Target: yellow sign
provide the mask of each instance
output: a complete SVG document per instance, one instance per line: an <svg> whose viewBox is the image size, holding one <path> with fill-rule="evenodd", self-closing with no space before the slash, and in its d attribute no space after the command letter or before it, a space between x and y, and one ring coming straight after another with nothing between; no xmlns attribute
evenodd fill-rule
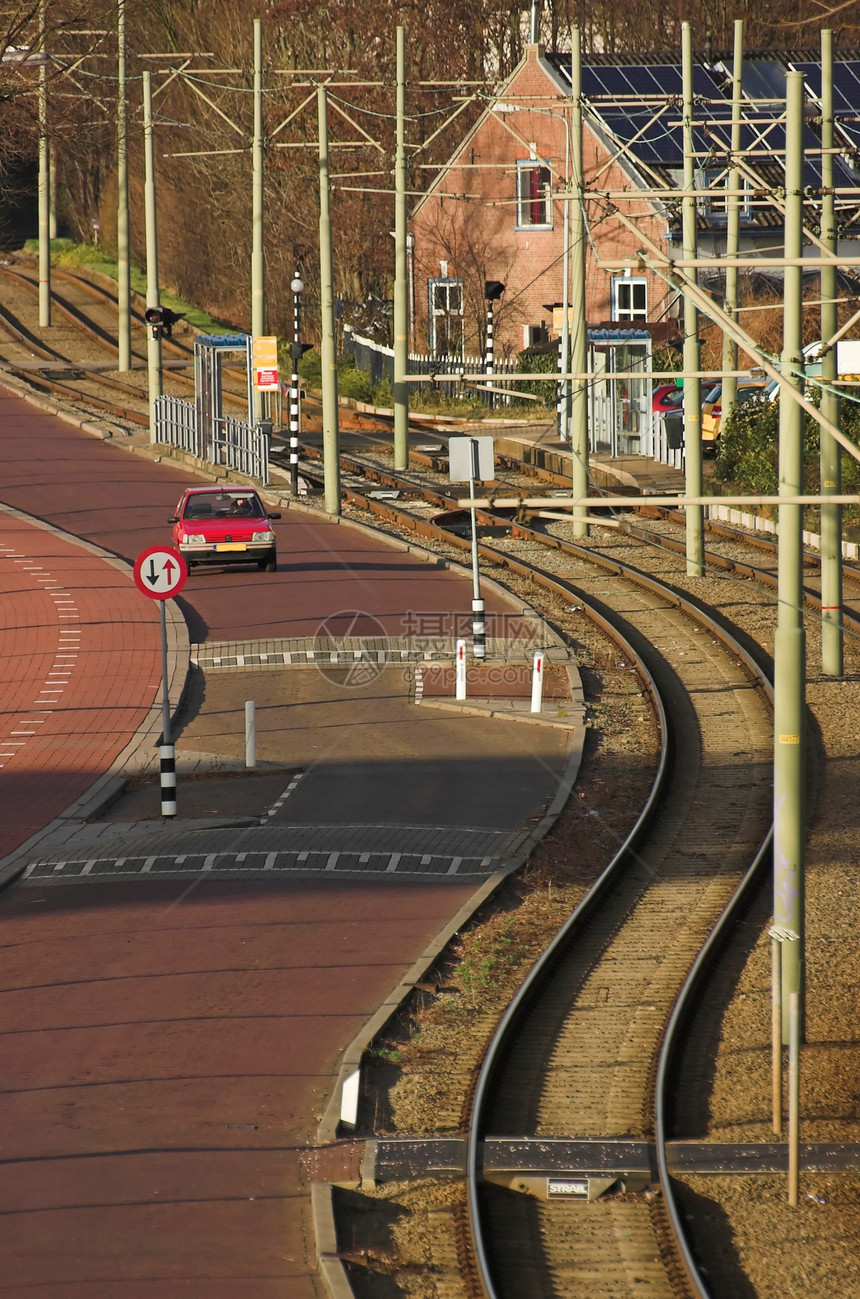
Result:
<svg viewBox="0 0 860 1299"><path fill-rule="evenodd" d="M278 363L277 350L277 337L253 337L252 344L252 355L255 368L277 368Z"/></svg>
<svg viewBox="0 0 860 1299"><path fill-rule="evenodd" d="M276 390L278 386L278 372L277 337L255 336L252 341L252 361L254 372L254 386L256 390L263 391Z"/></svg>

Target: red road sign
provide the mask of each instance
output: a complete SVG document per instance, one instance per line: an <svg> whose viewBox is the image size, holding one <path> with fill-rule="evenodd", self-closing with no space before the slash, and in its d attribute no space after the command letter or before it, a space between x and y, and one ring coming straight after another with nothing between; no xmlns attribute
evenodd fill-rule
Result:
<svg viewBox="0 0 860 1299"><path fill-rule="evenodd" d="M186 562L178 551L168 546L160 545L146 548L136 559L133 574L136 585L143 594L153 599L165 600L179 593L187 580L188 572Z"/></svg>

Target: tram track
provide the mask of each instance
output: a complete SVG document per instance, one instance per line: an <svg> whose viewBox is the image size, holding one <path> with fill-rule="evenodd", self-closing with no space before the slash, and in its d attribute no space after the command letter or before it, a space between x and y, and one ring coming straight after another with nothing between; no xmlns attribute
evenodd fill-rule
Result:
<svg viewBox="0 0 860 1299"><path fill-rule="evenodd" d="M661 728L671 745L638 828L544 958L553 976L535 972L534 983L508 1011L499 1044L491 1046L480 1073L469 1127L473 1257L461 1260L462 1275L481 1273L480 1292L502 1299L561 1293L559 1277L598 1287L598 1292L673 1295L705 1293L666 1172L660 1201L634 1194L618 1194L576 1209L586 1230L571 1230L571 1204L539 1200L486 1182L482 1155L490 1142L527 1133L542 1139L574 1134L599 1140L633 1135L662 1144L685 1131L684 1107L672 1104L671 1128L664 1117L679 1067L695 1078L700 1066L661 1064L663 1043L684 979L738 889L762 863L769 830L772 727L764 661L752 658L721 621L674 588L586 547L563 543L506 520L511 541L480 543L482 556L585 610L630 642L644 680L653 679L667 704ZM367 477L415 498L402 504L375 499L346 480L346 498L404 530L461 548L467 543L425 516L424 509L450 511L455 502L434 485L421 489L414 475L396 475L369 465ZM345 476L356 473L356 457L345 457ZM482 512L481 525L498 527L500 520ZM715 993L718 1005L729 998L726 986ZM687 1029L686 1060L696 1033ZM523 1245L540 1240L537 1254Z"/></svg>
<svg viewBox="0 0 860 1299"><path fill-rule="evenodd" d="M628 1227L624 1224L614 1228L615 1258L608 1261L607 1266L619 1266L618 1255L624 1255L619 1263L627 1276L631 1266L636 1267L635 1262L631 1264L630 1252L624 1242L634 1239L643 1244L643 1256L653 1247L666 1256L667 1261L664 1265L671 1293L688 1292L696 1283L695 1276L691 1282L689 1275L685 1276L685 1266L681 1258L684 1251L678 1244L677 1232L673 1233L659 1203L646 1201L647 1216L651 1225L651 1234L641 1234L638 1229L631 1229L631 1236L627 1236ZM536 572L548 564L546 547L553 546L565 569L569 569L570 552L560 535L564 530L565 524L545 524L529 529L520 521L499 518L490 514L481 514L481 526L487 531L509 529L511 533L511 546L522 543L545 548L533 565L535 571L531 576L527 576L527 566L517 566L510 555L502 558L507 542L503 542L497 546L491 546L485 541L482 545L482 553L488 562L505 564L512 573L516 568L523 580L536 584L540 579ZM417 528L413 522L404 520L404 511L392 507L386 502L375 502L361 501L361 494L348 484L346 494L356 507L365 511L372 508L390 527L431 535L427 529L434 521L427 517L427 511L452 512L455 504L450 495L441 490L435 493L435 499L425 495L424 505L416 499L420 494L420 487L413 481L401 480L398 487L396 478L387 480L394 489L415 497ZM549 1219L554 1214L562 1220L562 1228L567 1227L569 1236L570 1215L563 1216L570 1206L553 1206L545 1211L541 1208L535 1209L534 1202L530 1202L523 1196L509 1192L502 1192L480 1185L477 1194L478 1199L494 1198L512 1200L511 1211L524 1215L529 1234L535 1230L536 1214L547 1213ZM622 518L620 532L628 535L631 555L640 543L654 549L654 540L647 535L648 528ZM620 1221L628 1211L621 1206L641 1204L635 1197L616 1196L605 1199L597 1212L605 1212L612 1221ZM534 467L507 457L504 467L508 473L523 473L524 483L530 478L540 477L544 482L554 485L557 476L544 469L537 475L531 471ZM748 573L744 571L743 561L733 561L731 566L726 569L739 577L751 578L757 582L766 582L766 565L750 565ZM613 559L626 552L628 541L620 538L617 533L607 542L605 537L586 549L593 551L610 549L615 551ZM647 1095L658 1092L660 1084L657 1080L662 1066L658 1061L663 1057L655 1057L652 1053L649 1079L644 1090ZM547 1251L548 1261L542 1264L549 1274L553 1269L560 1270L564 1275L568 1275L568 1262L563 1256L558 1263L552 1253L555 1246ZM462 550L462 545L445 530L440 528L435 533L439 545L448 545ZM669 545L664 537L659 543L664 549L681 553L682 543L676 535L669 539ZM645 1119L641 1119L641 1127L646 1136L656 1136L659 1110L655 1103L653 1129L647 1129ZM583 585L567 592L567 599L585 599L585 585L583 581ZM436 464L432 464L434 457L428 457L434 470L443 471L444 465L442 459L436 458ZM490 1126L483 1129L484 1135L495 1136L493 1117L488 1120ZM676 1129L683 1132L683 1121L676 1115L670 1120L676 1124ZM636 1293L651 1293L636 1279ZM509 1234L509 1229L503 1220L501 1226L503 1238ZM757 537L749 543L761 548L763 539ZM661 510L659 517L661 524L670 516ZM726 535L725 540L734 544L738 537ZM514 1289L511 1293L527 1295L529 1291ZM646 505L641 512L647 515L653 508ZM464 1273L468 1273L470 1269L468 1262L464 1261ZM481 1137L476 1144L479 1151L484 1142ZM810 592L810 604L814 606L814 594ZM507 1296L508 1291L500 1290L498 1296ZM587 976L582 986L590 987ZM541 1225L537 1234L542 1235L545 1230ZM491 1085L488 1091L494 1095L495 1087ZM717 535L717 530L712 528L711 535ZM671 521L673 530L677 525L676 521ZM546 1231L553 1230L551 1221ZM619 585L613 577L612 586ZM698 995L695 991L691 994L694 999ZM506 478L506 486L510 486L510 480ZM607 951L612 944L604 944ZM606 577L595 580L606 582ZM356 467L348 465L350 472ZM599 505L599 500L595 497L595 505ZM686 1234L683 1226L680 1234ZM501 1217L508 1212L506 1207ZM663 1293L658 1289L652 1293ZM668 1082L671 1088L671 1074ZM593 553L588 562L594 559ZM587 1211L592 1212L592 1205Z"/></svg>
<svg viewBox="0 0 860 1299"><path fill-rule="evenodd" d="M117 375L100 372L70 353L79 349L67 346L65 353L50 346L6 306L0 309L0 336L5 333L14 347L25 349L27 357L7 355L5 368L22 382L74 405L140 427L148 427L148 400L145 385L138 386L120 379ZM115 294L85 278L57 268L52 268L52 307L74 331L76 336L82 336L112 359L117 356L116 326L117 300ZM39 292L35 271L23 264L15 267L0 267L0 275L23 290L34 302ZM131 321L139 343L132 348L132 363L142 370L146 365L145 336L147 326L140 311L131 311ZM175 361L190 366L193 362L193 349L178 339L162 338L162 347ZM194 391L194 378L171 367L167 372L171 385L186 393ZM225 402L247 409L247 390L238 391L228 383L224 387ZM79 379L65 382L49 373L50 366L61 363L71 371L81 370ZM45 360L46 368L33 373L32 358ZM100 390L119 395L125 405L98 394ZM68 287L68 295L58 292L57 283ZM0 338L0 353L9 351Z"/></svg>

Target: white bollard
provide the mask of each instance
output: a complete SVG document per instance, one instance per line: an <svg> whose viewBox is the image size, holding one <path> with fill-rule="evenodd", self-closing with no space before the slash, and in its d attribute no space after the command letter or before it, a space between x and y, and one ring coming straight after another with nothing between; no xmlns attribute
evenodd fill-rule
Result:
<svg viewBox="0 0 860 1299"><path fill-rule="evenodd" d="M256 768L256 713L254 701L245 701L245 768Z"/></svg>
<svg viewBox="0 0 860 1299"><path fill-rule="evenodd" d="M532 681L531 708L531 713L540 713L542 709L543 675L544 665L544 653L539 651L534 653Z"/></svg>
<svg viewBox="0 0 860 1299"><path fill-rule="evenodd" d="M456 696L456 700L465 700L467 696L466 669L466 642L463 638L456 641L456 664L455 668Z"/></svg>

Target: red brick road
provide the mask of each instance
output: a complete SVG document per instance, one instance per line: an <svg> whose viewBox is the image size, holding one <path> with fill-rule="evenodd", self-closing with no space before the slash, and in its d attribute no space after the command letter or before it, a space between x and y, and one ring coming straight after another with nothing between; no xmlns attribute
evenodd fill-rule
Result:
<svg viewBox="0 0 860 1299"><path fill-rule="evenodd" d="M4 1170L0 1184L0 1293L12 1299L317 1299L324 1293L313 1267L313 1238L300 1151L312 1137L338 1056L418 953L469 893L467 888L323 880L319 882L203 881L180 903L184 882L15 889L3 896L0 1011L4 1028L0 1138Z"/></svg>
<svg viewBox="0 0 860 1299"><path fill-rule="evenodd" d="M413 555L380 545L371 537L313 516L286 511L278 527L279 573L267 575L244 567L194 571L181 599L193 641L312 636L323 619L342 610L359 609L378 618L390 634L405 634L410 609L438 615L450 610L469 611L471 596L469 584L453 574L432 568ZM84 434L0 390L0 452L4 469L0 499L132 561L147 545L170 542L168 519L184 487L199 481L191 472L124 452L115 445ZM492 596L487 602L488 611L501 607Z"/></svg>
<svg viewBox="0 0 860 1299"><path fill-rule="evenodd" d="M0 859L76 800L112 763L141 724L155 696L161 677L157 608L137 591L127 574L73 541L26 521L7 510L0 510Z"/></svg>
<svg viewBox="0 0 860 1299"><path fill-rule="evenodd" d="M186 895L184 881L15 887L0 896L0 1021L4 1025L0 1153L4 1162L0 1206L0 1293L13 1299L319 1299L301 1161L345 1046L469 893L463 884L326 878L319 881L201 881ZM33 689L57 689L60 602L37 591L40 574L0 558L6 617L3 641L18 674L6 698L10 723L52 697L50 721L70 704L67 731L48 744L31 736L0 771L7 815L22 834L40 810L45 822L101 769L131 733L158 686L156 611L119 573L47 534L21 528L8 538L66 587L80 618L62 617L79 631L85 674L70 674L59 695L33 697ZM287 515L280 528L282 571L193 574L182 599L194 640L306 635L339 609L365 609L397 633L409 608L440 613L469 609L470 584L326 521ZM191 475L90 438L0 391L1 499L130 559L149 543L168 540L166 518ZM21 778L26 754L43 763Z"/></svg>

